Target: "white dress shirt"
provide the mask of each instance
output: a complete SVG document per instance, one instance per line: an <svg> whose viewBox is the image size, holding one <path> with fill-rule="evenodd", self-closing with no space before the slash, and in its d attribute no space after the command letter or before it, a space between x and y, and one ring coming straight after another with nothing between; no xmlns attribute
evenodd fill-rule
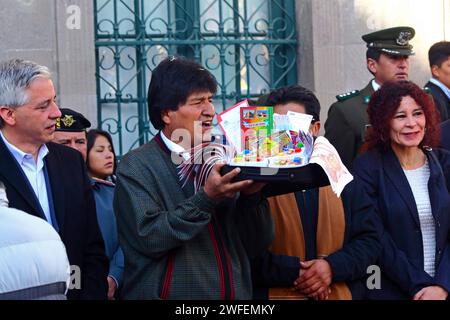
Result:
<svg viewBox="0 0 450 320"><path fill-rule="evenodd" d="M160 131L160 134L163 141L169 150L172 152L182 156L184 160L189 160L190 158L190 153L186 151L183 147L175 143L169 139L164 135L162 131Z"/></svg>
<svg viewBox="0 0 450 320"><path fill-rule="evenodd" d="M25 153L7 141L7 140L0 129L0 136L8 149L22 169L26 176L36 196L45 215L47 221L51 224L53 223L51 217L49 204L44 171L44 157L48 154L49 150L44 143L39 150L37 161L35 161L33 155Z"/></svg>
<svg viewBox="0 0 450 320"><path fill-rule="evenodd" d="M7 198L6 191L4 185L2 181L0 181L0 207L8 207L9 203L8 199Z"/></svg>
<svg viewBox="0 0 450 320"><path fill-rule="evenodd" d="M374 90L375 91L376 91L380 89L381 85L376 82L374 78L372 81L372 86Z"/></svg>

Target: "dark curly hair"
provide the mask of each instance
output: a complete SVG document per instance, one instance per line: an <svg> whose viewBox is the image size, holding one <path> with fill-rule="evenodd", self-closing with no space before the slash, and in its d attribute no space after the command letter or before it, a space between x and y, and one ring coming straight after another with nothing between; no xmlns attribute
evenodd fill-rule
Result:
<svg viewBox="0 0 450 320"><path fill-rule="evenodd" d="M391 81L383 84L381 88L372 95L367 110L371 127L367 130L366 141L361 150L363 152L376 148L386 151L391 145L390 132L390 123L394 116L400 104L403 97L408 96L414 99L416 103L422 107L426 121L426 129L424 138L419 147L427 146L432 147L438 147L440 140L440 118L433 101L431 97L427 94L418 86L410 81L399 81L395 82Z"/></svg>

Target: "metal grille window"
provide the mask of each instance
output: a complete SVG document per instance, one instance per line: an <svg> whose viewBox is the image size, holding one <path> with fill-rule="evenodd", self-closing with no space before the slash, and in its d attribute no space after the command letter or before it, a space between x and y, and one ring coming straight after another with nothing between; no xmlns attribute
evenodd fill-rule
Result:
<svg viewBox="0 0 450 320"><path fill-rule="evenodd" d="M219 83L219 87L214 104L218 113L245 98L256 98L274 88L297 83L296 61L297 41L295 22L295 0L117 0L95 0L96 48L96 66L99 126L111 133L119 156L148 141L156 132L148 120L146 97L151 72L160 61L169 55L180 55L197 60L214 74Z"/></svg>

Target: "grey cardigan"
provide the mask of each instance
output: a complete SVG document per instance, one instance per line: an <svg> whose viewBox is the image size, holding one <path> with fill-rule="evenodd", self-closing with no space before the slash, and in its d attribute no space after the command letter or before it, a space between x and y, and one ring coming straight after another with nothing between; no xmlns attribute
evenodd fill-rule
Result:
<svg viewBox="0 0 450 320"><path fill-rule="evenodd" d="M182 190L177 173L176 165L172 163L170 153L158 135L146 145L129 153L122 159L117 172L118 177L114 202L114 207L118 225L119 239L125 258L125 265L122 294L125 299L252 299L251 275L249 259L271 244L274 234L272 221L267 200L259 193L250 197L241 197L221 203L217 205L207 197L203 189L194 195L193 183L188 183Z"/></svg>

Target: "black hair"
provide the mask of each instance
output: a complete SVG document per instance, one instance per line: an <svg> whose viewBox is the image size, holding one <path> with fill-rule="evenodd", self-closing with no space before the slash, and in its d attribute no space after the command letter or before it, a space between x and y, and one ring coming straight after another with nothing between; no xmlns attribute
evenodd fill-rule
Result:
<svg viewBox="0 0 450 320"><path fill-rule="evenodd" d="M450 42L446 41L442 41L436 43L431 46L428 52L428 56L430 67L434 65L441 67L442 63L447 60L450 56Z"/></svg>
<svg viewBox="0 0 450 320"><path fill-rule="evenodd" d="M247 98L248 105L251 106L263 106L257 102L260 100L248 99Z"/></svg>
<svg viewBox="0 0 450 320"><path fill-rule="evenodd" d="M305 113L313 116L313 122L320 121L320 112L321 108L320 103L317 98L312 91L308 89L298 85L292 85L294 86L283 87L275 90L271 92L267 99L265 104L269 106L274 106L280 104L286 104L292 102L301 104L305 106Z"/></svg>
<svg viewBox="0 0 450 320"><path fill-rule="evenodd" d="M211 73L196 62L180 57L169 57L164 60L153 70L148 92L147 98L149 117L152 124L155 129L160 130L165 126L161 116L164 110L177 110L179 106L185 103L190 95L197 92L206 91L216 94L217 88L217 81Z"/></svg>
<svg viewBox="0 0 450 320"><path fill-rule="evenodd" d="M375 60L377 62L378 62L382 53L380 50L370 47L372 48L368 48L366 52L366 59L370 59L368 58Z"/></svg>
<svg viewBox="0 0 450 320"><path fill-rule="evenodd" d="M366 52L366 60L371 59L372 59L377 62L379 62L380 57L382 52L380 50L373 48L368 48ZM367 67L368 71L374 76L376 75Z"/></svg>
<svg viewBox="0 0 450 320"><path fill-rule="evenodd" d="M94 145L96 140L98 136L102 136L106 138L110 144L111 146L111 150L114 156L113 167L113 174L109 177L115 184L115 176L117 165L117 160L111 135L107 132L103 130L97 129L92 129L86 134L87 138L87 146L86 161L86 165L89 171L90 166L89 163L89 154Z"/></svg>

